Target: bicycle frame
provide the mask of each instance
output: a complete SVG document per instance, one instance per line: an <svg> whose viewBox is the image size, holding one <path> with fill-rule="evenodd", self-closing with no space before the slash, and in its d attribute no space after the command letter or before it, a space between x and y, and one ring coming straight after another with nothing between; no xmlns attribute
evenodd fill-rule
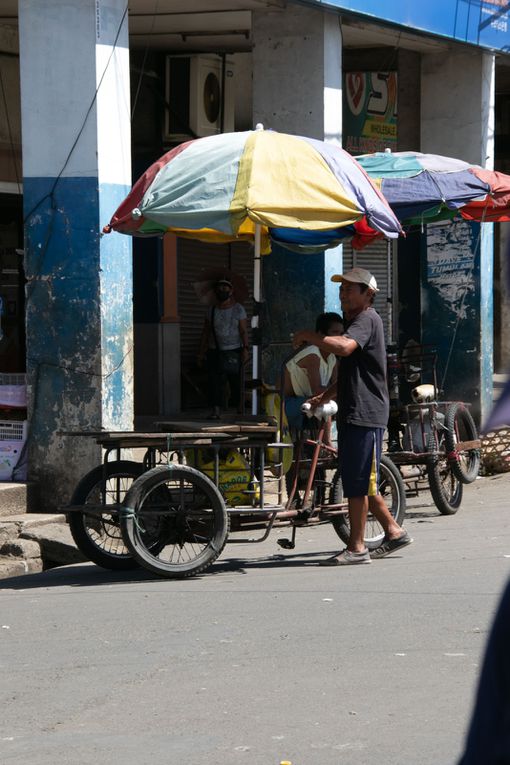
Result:
<svg viewBox="0 0 510 765"><path fill-rule="evenodd" d="M338 456L338 452L335 448L323 443L327 420L323 420L316 439L306 438L300 438L297 443L296 448L296 457L293 464L294 474L293 484L288 499L286 509L290 509L296 493L299 476L299 468L304 464L308 464L308 459L303 462L301 455L304 446L310 446L315 447L310 462L310 470L303 498L303 509L308 509L309 499L314 486L316 470L319 462L320 454L321 450L328 452L335 460ZM311 507L312 513L317 508Z"/></svg>

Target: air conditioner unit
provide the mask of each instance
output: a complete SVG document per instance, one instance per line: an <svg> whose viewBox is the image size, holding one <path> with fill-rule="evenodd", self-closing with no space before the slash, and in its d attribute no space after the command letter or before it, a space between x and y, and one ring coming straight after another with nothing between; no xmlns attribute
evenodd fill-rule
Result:
<svg viewBox="0 0 510 765"><path fill-rule="evenodd" d="M195 136L199 137L234 131L234 70L233 61L213 54L188 56L180 55L170 55L166 57L166 108L164 140L171 143L181 142Z"/></svg>

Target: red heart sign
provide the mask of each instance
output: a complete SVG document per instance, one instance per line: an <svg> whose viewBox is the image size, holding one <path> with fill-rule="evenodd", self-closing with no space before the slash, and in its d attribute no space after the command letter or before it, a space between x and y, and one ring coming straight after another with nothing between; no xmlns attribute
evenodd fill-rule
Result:
<svg viewBox="0 0 510 765"><path fill-rule="evenodd" d="M359 115L363 107L365 101L366 75L360 72L346 73L346 94L349 107L354 115Z"/></svg>

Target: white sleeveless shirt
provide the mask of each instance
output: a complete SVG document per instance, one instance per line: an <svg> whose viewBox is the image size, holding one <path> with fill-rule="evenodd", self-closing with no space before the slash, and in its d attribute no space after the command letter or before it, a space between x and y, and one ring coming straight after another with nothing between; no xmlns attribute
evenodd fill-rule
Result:
<svg viewBox="0 0 510 765"><path fill-rule="evenodd" d="M331 380L337 360L334 354L330 353L325 361L319 349L316 345L311 345L306 347L295 355L286 365L295 395L308 397L313 395L307 371L297 363L307 356L313 354L319 356L319 372L321 385L326 388Z"/></svg>

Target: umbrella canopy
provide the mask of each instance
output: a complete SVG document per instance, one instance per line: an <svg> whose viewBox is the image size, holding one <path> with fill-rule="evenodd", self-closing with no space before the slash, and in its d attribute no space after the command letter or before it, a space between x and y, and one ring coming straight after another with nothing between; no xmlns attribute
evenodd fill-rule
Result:
<svg viewBox="0 0 510 765"><path fill-rule="evenodd" d="M388 152L360 155L356 158L372 179L376 181L393 210L404 226L419 223L447 220L459 215L465 219L488 222L510 220L510 176L469 164L462 160L438 155L415 152Z"/></svg>
<svg viewBox="0 0 510 765"><path fill-rule="evenodd" d="M365 219L370 227L382 235L395 238L401 233L401 226L381 192L353 157L336 145L313 139L264 130L259 124L255 131L221 134L193 140L176 147L153 164L136 183L130 193L118 208L104 232L116 231L130 235L151 236L172 232L179 236L206 241L221 242L246 239L254 241L254 302L260 302L261 280L260 255L270 251L271 230L278 229L278 240L285 244L290 234L293 249L322 250L335 245L343 228L352 227ZM257 309L251 319L254 332L252 375L254 380L258 379L260 351L258 328L259 318ZM252 413L258 413L257 389L253 388Z"/></svg>
<svg viewBox="0 0 510 765"><path fill-rule="evenodd" d="M286 231L292 230L293 244L299 245L302 231L303 244L325 248L333 245L324 232L338 232L332 237L336 243L341 228L351 226L365 217L372 228L388 237L398 237L401 227L383 196L353 157L336 145L307 138L258 129L254 131L221 134L193 140L180 145L155 162L138 181L114 215L105 232L113 230L132 235L160 235L170 230L177 235L208 241L224 242L239 239L254 239L255 226L260 225L263 252L269 251L271 230L278 229L280 241L285 242ZM311 241L315 232L318 241Z"/></svg>

